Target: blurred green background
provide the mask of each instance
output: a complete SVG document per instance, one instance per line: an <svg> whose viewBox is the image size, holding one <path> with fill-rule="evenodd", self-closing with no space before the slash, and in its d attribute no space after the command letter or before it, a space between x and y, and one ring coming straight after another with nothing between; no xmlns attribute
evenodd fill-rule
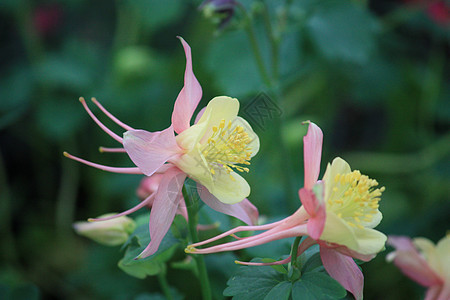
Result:
<svg viewBox="0 0 450 300"><path fill-rule="evenodd" d="M387 188L380 203L384 218L378 229L385 233L427 237L436 242L450 229L450 161L449 8L444 1L328 0L244 1L219 14L210 5L207 12L198 9L202 1L119 0L115 1L68 0L64 1L1 0L0 7L0 288L0 299L159 299L160 288L155 276L140 280L128 276L116 266L123 254L120 249L101 246L74 234L71 223L108 212L121 211L137 203L135 191L142 176L111 174L87 167L63 157L63 151L106 165L133 166L125 154L100 154L98 146L115 147L116 143L95 125L78 102L78 97L95 97L112 113L130 126L155 131L168 127L174 102L183 84L185 61L183 50L176 36L182 36L191 46L195 73L203 89L202 108L214 95L236 96L241 102L241 115L249 119L251 102L267 96L279 113L251 122L261 141L261 150L253 160L250 173L246 176L252 188L250 199L267 218L281 218L293 213L300 204L297 193L303 182L302 138L307 129L300 121L312 120L324 130L322 173L334 156L344 157L351 166L376 179ZM365 299L421 299L425 290L403 276L393 265L385 262L386 250L363 266L365 277ZM216 297L220 296L234 270L234 254L206 256ZM198 297L196 282L188 271L168 268L168 282L189 300ZM249 259L259 251L274 259L289 252L289 243L281 247L267 247L236 254ZM122 133L94 108L95 113L117 133ZM255 44L261 59L259 66L255 57ZM181 249L174 260L182 260L184 256Z"/></svg>

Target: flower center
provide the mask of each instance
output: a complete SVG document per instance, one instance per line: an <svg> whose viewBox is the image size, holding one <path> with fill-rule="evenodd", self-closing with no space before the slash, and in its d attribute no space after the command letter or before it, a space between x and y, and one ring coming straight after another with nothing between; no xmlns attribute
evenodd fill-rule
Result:
<svg viewBox="0 0 450 300"><path fill-rule="evenodd" d="M245 130L243 126L238 125L233 127L232 121L229 121L227 126L225 126L225 121L223 118L218 126L213 126L212 130L213 132L211 136L203 147L202 152L210 169L212 175L216 174L215 168L218 167L224 170L229 174L235 170L242 172L249 172L249 168L236 165L237 164L246 165L250 165L250 161L252 153L249 145L251 140L248 134ZM234 180L234 177L229 176Z"/></svg>
<svg viewBox="0 0 450 300"><path fill-rule="evenodd" d="M333 187L327 201L327 208L336 213L338 217L344 220L351 226L363 229L366 226L370 226L370 224L373 220L373 216L378 212L380 197L385 188L386 187L375 188L378 184L377 180L371 179L365 175L363 175L357 170L354 171L346 174L337 174L334 179Z"/></svg>

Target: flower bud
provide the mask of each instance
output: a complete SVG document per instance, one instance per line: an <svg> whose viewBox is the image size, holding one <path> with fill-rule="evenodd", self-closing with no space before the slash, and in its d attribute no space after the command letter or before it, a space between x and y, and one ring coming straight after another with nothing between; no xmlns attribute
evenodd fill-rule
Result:
<svg viewBox="0 0 450 300"><path fill-rule="evenodd" d="M120 245L126 242L129 236L134 230L136 226L134 220L125 216L124 216L113 219L104 221L88 222L83 221L74 223L73 226L75 230L78 234L89 238L101 244L109 246L115 246ZM104 218L115 214L106 214L97 218Z"/></svg>

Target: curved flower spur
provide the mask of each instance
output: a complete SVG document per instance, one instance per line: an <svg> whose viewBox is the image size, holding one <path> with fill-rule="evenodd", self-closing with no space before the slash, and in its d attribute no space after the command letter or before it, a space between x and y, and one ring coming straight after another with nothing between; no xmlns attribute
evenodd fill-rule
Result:
<svg viewBox="0 0 450 300"><path fill-rule="evenodd" d="M184 86L176 99L172 116L172 125L167 129L156 132L135 129L121 122L110 113L93 97L92 102L114 122L126 130L122 138L109 129L95 117L82 97L80 101L87 112L100 128L123 146L123 148L99 148L103 152L126 152L137 167L123 168L105 166L81 159L65 152L65 156L90 166L109 172L147 175L162 174L157 191L136 206L124 212L111 217L99 219L91 219L91 221L103 221L129 214L153 202L149 223L151 242L137 258L148 257L157 251L160 243L170 227L176 213L183 198L181 190L186 177L190 177L197 182L200 198L209 206L217 211L236 217L248 224L252 224L257 219L258 211L246 198L251 192L247 181L236 172L248 172L251 158L259 151L259 138L245 120L237 116L239 108L239 100L224 96L213 98L204 109L198 114L194 125L190 126L190 121L202 95L202 89L192 70L191 49L183 39L179 37L186 55L186 68L184 78Z"/></svg>
<svg viewBox="0 0 450 300"><path fill-rule="evenodd" d="M184 250L189 253L202 254L237 250L263 244L284 238L303 236L309 236L299 245L297 255L301 254L312 245L319 244L321 258L326 271L357 299L362 299L363 285L363 274L352 258L368 261L384 248L386 236L380 232L372 229L378 225L382 218L377 206L385 187L377 188L378 183L357 171L352 171L347 163L342 158L336 158L328 166L322 180L318 181L321 157L323 135L321 129L313 123L309 123L308 132L304 139L304 164L305 168L304 187L299 190L300 199L303 205L292 215L278 222L257 226L241 226L207 240L190 245ZM196 249L198 247L223 238L230 235L239 240L206 248ZM236 262L247 265L265 265L284 264L291 261L291 256L286 259L271 263L256 263ZM262 231L266 231L253 236L241 238L234 233L245 231Z"/></svg>

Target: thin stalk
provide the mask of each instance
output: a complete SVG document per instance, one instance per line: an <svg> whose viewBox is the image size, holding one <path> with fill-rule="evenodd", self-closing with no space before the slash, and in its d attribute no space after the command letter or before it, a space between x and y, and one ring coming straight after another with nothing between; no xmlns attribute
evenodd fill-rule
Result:
<svg viewBox="0 0 450 300"><path fill-rule="evenodd" d="M161 288L167 300L173 300L172 293L171 295L170 289L166 276L165 272L160 272L157 277Z"/></svg>
<svg viewBox="0 0 450 300"><path fill-rule="evenodd" d="M199 241L197 232L198 216L198 202L191 198L187 192L185 185L183 185L182 192L186 203L188 215L188 222L189 232L191 243L195 243ZM206 267L203 256L199 255L191 254L196 263L202 294L204 300L212 300L211 289Z"/></svg>
<svg viewBox="0 0 450 300"><path fill-rule="evenodd" d="M294 241L293 245L292 243L291 256L291 265L293 266L297 266L297 259L298 251L298 247L300 243L302 236L298 236Z"/></svg>
<svg viewBox="0 0 450 300"><path fill-rule="evenodd" d="M279 75L279 41L275 35L273 30L269 12L268 7L266 2L263 2L264 6L263 13L264 26L268 36L270 43L271 49L272 67L272 71L273 77L275 81L278 81Z"/></svg>
<svg viewBox="0 0 450 300"><path fill-rule="evenodd" d="M56 223L59 235L62 238L69 237L68 233L72 231L71 225L74 220L74 215L77 193L77 189L79 181L79 165L74 163L62 156L61 157L61 163L62 171L60 184L60 188L58 194L56 208ZM69 148L74 149L74 146Z"/></svg>
<svg viewBox="0 0 450 300"><path fill-rule="evenodd" d="M271 82L270 77L266 69L263 58L260 51L256 38L256 35L252 25L251 19L248 15L244 7L238 3L238 6L241 10L244 16L244 20L245 24L244 25L252 50L253 51L256 62L264 83L268 86L270 86Z"/></svg>

